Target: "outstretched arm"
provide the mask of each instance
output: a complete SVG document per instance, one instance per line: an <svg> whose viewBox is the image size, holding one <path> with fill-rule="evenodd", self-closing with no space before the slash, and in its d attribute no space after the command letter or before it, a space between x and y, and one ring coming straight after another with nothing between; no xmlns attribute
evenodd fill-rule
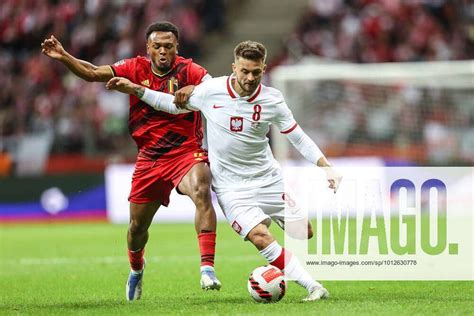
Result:
<svg viewBox="0 0 474 316"><path fill-rule="evenodd" d="M123 93L130 94L134 95L152 107L157 110L166 112L172 114L178 114L191 112L189 110L183 109L178 108L173 102L174 98L173 95L156 91L154 91L134 83L129 80L125 78L118 77L114 77L107 82L106 89L119 91Z"/></svg>
<svg viewBox="0 0 474 316"><path fill-rule="evenodd" d="M325 170L327 179L329 183L329 188L333 189L335 194L343 177L333 168L324 155L320 149L302 129L301 127L297 126L291 132L286 134L289 140L296 149L309 161L324 169Z"/></svg>
<svg viewBox="0 0 474 316"><path fill-rule="evenodd" d="M112 70L109 65L97 66L86 61L78 59L71 55L65 50L60 42L52 35L50 38L44 40L41 45L43 54L61 62L72 72L79 77L87 81L94 82L98 81L105 82L114 76Z"/></svg>

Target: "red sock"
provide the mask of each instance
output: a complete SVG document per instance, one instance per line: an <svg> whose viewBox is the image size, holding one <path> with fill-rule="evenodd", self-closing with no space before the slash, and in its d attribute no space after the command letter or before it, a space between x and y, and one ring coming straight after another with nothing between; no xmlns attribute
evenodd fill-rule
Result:
<svg viewBox="0 0 474 316"><path fill-rule="evenodd" d="M132 270L137 271L142 270L144 265L144 248L136 251L128 250L128 254L130 265Z"/></svg>
<svg viewBox="0 0 474 316"><path fill-rule="evenodd" d="M198 238L201 257L201 266L207 265L210 266L214 266L215 248L216 243L215 241L216 237L216 233L214 232L204 232L206 233L202 233L198 234Z"/></svg>
<svg viewBox="0 0 474 316"><path fill-rule="evenodd" d="M292 255L291 253L282 248L281 254L272 262L269 263L283 271L286 265L289 261Z"/></svg>

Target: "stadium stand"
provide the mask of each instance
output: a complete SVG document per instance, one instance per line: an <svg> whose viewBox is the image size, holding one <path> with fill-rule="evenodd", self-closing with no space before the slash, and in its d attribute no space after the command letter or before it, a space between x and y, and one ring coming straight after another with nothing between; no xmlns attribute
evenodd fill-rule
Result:
<svg viewBox="0 0 474 316"><path fill-rule="evenodd" d="M409 163L443 165L472 164L474 160L472 145L474 126L474 70L471 69L471 77L466 77L466 87L456 86L433 88L428 79L426 84L420 81L416 87L394 82L389 85L377 85L375 78L372 84L344 79L342 73L339 79L314 82L295 82L286 95L293 93L294 105L299 102L304 104L304 115L297 117L310 134L319 141L329 155L342 156L377 156L389 160L403 160ZM278 65L301 65L357 63L425 62L474 59L474 4L467 1L400 1L378 0L333 0L323 1L311 0L293 33L286 41L285 47L270 64L271 69ZM298 157L291 151L290 158Z"/></svg>
<svg viewBox="0 0 474 316"><path fill-rule="evenodd" d="M152 21L166 19L177 23L181 27L180 54L200 60L209 48L202 50L201 43L210 32L220 31L230 24L223 12L231 1L220 0L98 1L28 1L4 0L0 9L0 66L2 70L0 77L0 149L10 151L14 160L18 137L28 134L39 134L53 131L52 154L79 154L96 157L134 157L135 148L127 133L126 120L128 113L126 96L106 92L101 83L86 83L69 74L64 66L41 55L39 45L46 36L54 33L72 54L97 64L112 63L123 58L145 53L143 33L146 27ZM293 63L308 55L359 63L402 61L451 60L473 58L474 29L473 20L474 5L464 1L329 0L325 1L312 0L292 35L286 41L286 46L277 57L269 61L270 66ZM440 106L436 113L428 111L422 112L431 117L443 117L447 110ZM465 124L467 129L474 125L474 117L467 117ZM416 142L420 137L420 130L410 132ZM367 137L367 142L358 147L371 146L372 137ZM356 136L348 138L359 142L363 138ZM429 122L430 118L424 117L419 122ZM55 170L49 166L46 170Z"/></svg>
<svg viewBox="0 0 474 316"><path fill-rule="evenodd" d="M97 64L110 64L124 58L145 54L145 28L155 20L169 20L180 26L180 55L197 59L201 55L200 43L205 33L222 29L225 17L222 13L225 9L224 1L206 0L187 1L173 0L145 1L26 1L5 0L0 9L0 40L1 44L0 63L2 70L0 77L0 147L15 152L19 137L28 134L40 134L47 131L54 132L53 153L77 153L96 155L119 152L124 155L135 150L126 127L126 117L128 113L128 101L126 96L107 92L100 83L87 83L70 74L63 65L41 55L40 45L45 37L54 34L72 55ZM217 17L212 13L216 9L220 11Z"/></svg>
<svg viewBox="0 0 474 316"><path fill-rule="evenodd" d="M469 5L467 1L448 1L444 0L430 1L352 0L331 0L325 1L311 0L298 25L291 36L287 41L286 48L282 53L278 62L293 62L307 55L315 55L335 60L341 60L360 63L392 62L473 59L473 4Z"/></svg>

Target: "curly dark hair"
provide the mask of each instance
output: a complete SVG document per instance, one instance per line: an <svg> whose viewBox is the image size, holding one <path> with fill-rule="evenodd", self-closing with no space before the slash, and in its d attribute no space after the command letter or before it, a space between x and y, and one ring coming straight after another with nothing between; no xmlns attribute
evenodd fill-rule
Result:
<svg viewBox="0 0 474 316"><path fill-rule="evenodd" d="M177 40L179 40L179 30L177 26L170 22L166 21L159 21L161 22L156 22L151 24L147 27L146 34L146 39L147 41L151 33L156 32L170 32L174 34Z"/></svg>

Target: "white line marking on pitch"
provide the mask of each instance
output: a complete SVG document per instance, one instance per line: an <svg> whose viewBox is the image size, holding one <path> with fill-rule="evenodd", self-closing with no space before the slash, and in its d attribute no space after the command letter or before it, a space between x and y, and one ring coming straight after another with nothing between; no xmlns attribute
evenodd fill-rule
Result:
<svg viewBox="0 0 474 316"><path fill-rule="evenodd" d="M0 261L0 264L19 265L67 265L90 264L123 264L128 262L126 255L122 256L89 257L78 258L74 257L66 258L68 257L52 258L25 258L4 260ZM146 261L156 263L165 262L192 262L194 261L199 262L199 256L188 256L152 256L150 257L146 256ZM223 261L242 262L261 259L257 254L254 255L219 256L215 256L217 261Z"/></svg>

